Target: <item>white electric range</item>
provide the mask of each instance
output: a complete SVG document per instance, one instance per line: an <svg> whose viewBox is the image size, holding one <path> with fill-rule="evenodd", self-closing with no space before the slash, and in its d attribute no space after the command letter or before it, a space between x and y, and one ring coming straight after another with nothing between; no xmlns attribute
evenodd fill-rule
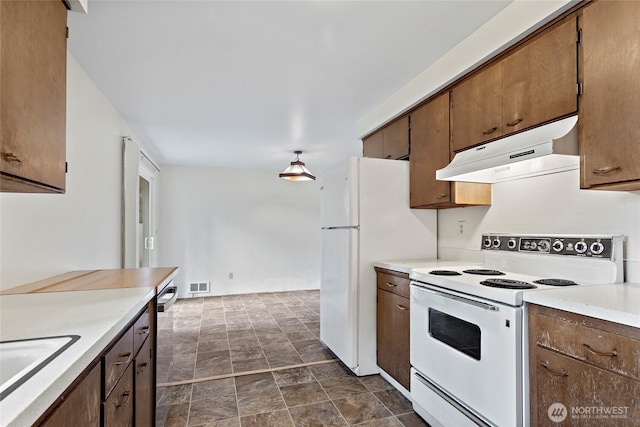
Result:
<svg viewBox="0 0 640 427"><path fill-rule="evenodd" d="M522 426L524 421L523 376L523 292L541 292L561 286L576 286L623 282L623 236L560 236L488 234L482 236L483 262L479 265L443 263L433 267L411 270L411 393L415 411L433 426Z"/></svg>

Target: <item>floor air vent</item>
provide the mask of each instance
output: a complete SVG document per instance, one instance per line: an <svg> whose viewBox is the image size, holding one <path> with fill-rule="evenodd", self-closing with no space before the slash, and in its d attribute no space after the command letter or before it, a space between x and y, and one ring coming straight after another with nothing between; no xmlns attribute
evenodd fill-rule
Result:
<svg viewBox="0 0 640 427"><path fill-rule="evenodd" d="M202 293L209 292L209 282L193 282L195 283L190 283L190 293Z"/></svg>

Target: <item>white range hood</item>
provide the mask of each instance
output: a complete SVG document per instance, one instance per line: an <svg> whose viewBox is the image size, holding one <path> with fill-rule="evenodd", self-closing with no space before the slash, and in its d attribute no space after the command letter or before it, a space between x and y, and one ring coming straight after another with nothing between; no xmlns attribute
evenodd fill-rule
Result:
<svg viewBox="0 0 640 427"><path fill-rule="evenodd" d="M579 116L572 116L564 119L457 153L449 165L442 169L436 171L436 180L467 182L492 183L566 171L579 168L578 143L576 124Z"/></svg>

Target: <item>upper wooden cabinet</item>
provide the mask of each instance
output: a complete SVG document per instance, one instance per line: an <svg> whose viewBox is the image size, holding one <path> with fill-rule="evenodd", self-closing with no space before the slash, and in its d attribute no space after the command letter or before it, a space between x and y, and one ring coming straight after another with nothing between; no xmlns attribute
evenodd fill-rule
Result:
<svg viewBox="0 0 640 427"><path fill-rule="evenodd" d="M577 112L577 53L576 49L577 35L575 18L571 18L546 31L505 58L465 80L452 89L452 138L451 147L453 151L459 151L505 135L536 126Z"/></svg>
<svg viewBox="0 0 640 427"><path fill-rule="evenodd" d="M44 1L0 1L0 190L14 192L65 192L66 132L66 30L67 9L60 0Z"/></svg>
<svg viewBox="0 0 640 427"><path fill-rule="evenodd" d="M411 112L411 143L410 172L410 207L415 208L442 208L469 205L487 205L491 203L491 186L487 184L461 183L435 180L436 171L446 166L450 160L449 137L449 94L445 93Z"/></svg>
<svg viewBox="0 0 640 427"><path fill-rule="evenodd" d="M459 151L471 146L479 144L502 135L502 121L501 117L502 99L502 63L497 63L472 76L453 88L451 92L451 112L452 116L451 125L451 151Z"/></svg>
<svg viewBox="0 0 640 427"><path fill-rule="evenodd" d="M403 159L409 157L409 116L405 115L372 134L363 140L363 157L390 159Z"/></svg>
<svg viewBox="0 0 640 427"><path fill-rule="evenodd" d="M581 78L584 90L580 100L579 134L581 163L581 188L613 190L640 190L640 122L637 115L640 110L640 81L637 74L640 69L640 38L638 34L638 23L640 19L640 2L630 1L598 1L584 8L581 20L582 39L580 56L581 60Z"/></svg>

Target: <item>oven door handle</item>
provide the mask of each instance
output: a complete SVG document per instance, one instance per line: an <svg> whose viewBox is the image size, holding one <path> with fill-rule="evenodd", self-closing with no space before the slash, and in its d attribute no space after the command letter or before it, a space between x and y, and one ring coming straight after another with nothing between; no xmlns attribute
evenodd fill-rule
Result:
<svg viewBox="0 0 640 427"><path fill-rule="evenodd" d="M467 298L443 292L435 290L429 287L424 286L414 282L414 285L425 291L438 296L477 307L491 311L499 311L499 307L494 305L482 302L477 301Z"/></svg>

